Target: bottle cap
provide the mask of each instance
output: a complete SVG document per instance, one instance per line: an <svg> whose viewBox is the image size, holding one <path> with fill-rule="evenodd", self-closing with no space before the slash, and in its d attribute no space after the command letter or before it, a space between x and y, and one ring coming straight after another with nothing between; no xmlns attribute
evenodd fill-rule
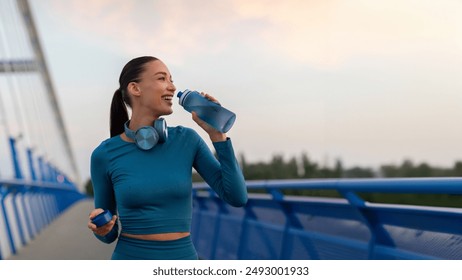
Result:
<svg viewBox="0 0 462 280"><path fill-rule="evenodd" d="M182 105L183 105L184 100L189 93L192 92L188 89L185 89L182 93L181 91L179 92L178 92L177 96L179 99L179 104Z"/></svg>
<svg viewBox="0 0 462 280"><path fill-rule="evenodd" d="M108 210L104 210L104 211L96 216L92 219L92 223L93 223L98 227L102 226L106 224L112 220L112 213Z"/></svg>

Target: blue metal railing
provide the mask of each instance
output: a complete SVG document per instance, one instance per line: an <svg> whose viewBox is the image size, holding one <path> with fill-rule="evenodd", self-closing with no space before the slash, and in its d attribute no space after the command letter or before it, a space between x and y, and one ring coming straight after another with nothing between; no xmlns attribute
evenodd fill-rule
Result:
<svg viewBox="0 0 462 280"><path fill-rule="evenodd" d="M80 193L74 185L69 183L42 182L21 180L16 179L14 180L0 180L0 259L5 258L12 254L16 254L17 250L29 242L66 209L75 202L86 197L84 194Z"/></svg>
<svg viewBox="0 0 462 280"><path fill-rule="evenodd" d="M404 205L366 202L357 193L432 194L441 194L462 195L462 178L401 178L399 179L344 179L248 181L247 185L250 192L257 190L265 193L250 193L247 205L243 208L234 208L224 203L204 184L194 184L193 239L200 256L207 259L462 259L462 209L456 208ZM292 196L283 195L284 190L336 190L343 198Z"/></svg>
<svg viewBox="0 0 462 280"><path fill-rule="evenodd" d="M12 163L14 174L14 179L4 180L0 180L0 260L6 258L12 254L16 254L18 249L28 243L60 214L75 202L81 199L86 198L68 178L64 173L41 157L34 160L32 149L26 149L27 161L30 174L30 180L25 179L26 176L21 168L20 159L16 145L17 139L12 136L8 137Z"/></svg>

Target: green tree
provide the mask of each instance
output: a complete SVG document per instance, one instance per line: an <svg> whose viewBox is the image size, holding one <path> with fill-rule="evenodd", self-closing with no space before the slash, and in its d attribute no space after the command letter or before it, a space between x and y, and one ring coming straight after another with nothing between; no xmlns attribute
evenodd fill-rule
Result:
<svg viewBox="0 0 462 280"><path fill-rule="evenodd" d="M92 197L94 196L93 185L91 179L88 179L86 183L85 184L85 191L87 195Z"/></svg>
<svg viewBox="0 0 462 280"><path fill-rule="evenodd" d="M375 175L374 171L370 168L353 167L348 169L343 173L343 177L346 178L371 178L375 177Z"/></svg>
<svg viewBox="0 0 462 280"><path fill-rule="evenodd" d="M306 153L302 153L301 158L302 171L303 171L302 177L305 178L315 178L317 173L318 173L318 165L310 160L307 154Z"/></svg>
<svg viewBox="0 0 462 280"><path fill-rule="evenodd" d="M457 161L454 165L452 170L452 174L450 175L455 176L462 176L462 163L461 161Z"/></svg>

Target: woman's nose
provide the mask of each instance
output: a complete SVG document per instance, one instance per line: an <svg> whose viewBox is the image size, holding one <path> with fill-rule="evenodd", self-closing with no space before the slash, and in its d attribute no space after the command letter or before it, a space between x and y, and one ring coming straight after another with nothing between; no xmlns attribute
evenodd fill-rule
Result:
<svg viewBox="0 0 462 280"><path fill-rule="evenodd" d="M169 84L169 88L167 88L171 91L176 91L176 88L173 82L170 82Z"/></svg>

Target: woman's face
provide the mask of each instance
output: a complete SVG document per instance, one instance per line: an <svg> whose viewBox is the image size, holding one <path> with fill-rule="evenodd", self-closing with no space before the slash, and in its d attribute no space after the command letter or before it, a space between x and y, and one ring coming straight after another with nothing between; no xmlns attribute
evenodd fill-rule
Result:
<svg viewBox="0 0 462 280"><path fill-rule="evenodd" d="M166 65L160 60L148 62L145 66L145 71L141 74L139 82L137 84L139 92L139 104L141 109L148 114L152 114L156 118L157 118L163 115L170 115L173 111L172 107L173 103L173 99L176 88L173 83L172 77Z"/></svg>

